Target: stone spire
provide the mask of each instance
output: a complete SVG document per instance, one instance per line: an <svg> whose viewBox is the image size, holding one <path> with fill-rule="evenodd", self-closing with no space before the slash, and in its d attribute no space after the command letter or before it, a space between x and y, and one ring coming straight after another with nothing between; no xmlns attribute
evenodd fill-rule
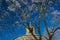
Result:
<svg viewBox="0 0 60 40"><path fill-rule="evenodd" d="M35 34L35 32L34 28L31 24L31 21L28 28L27 26L26 29L26 35L30 35L32 31L33 34ZM30 33L30 31L31 31L31 32Z"/></svg>

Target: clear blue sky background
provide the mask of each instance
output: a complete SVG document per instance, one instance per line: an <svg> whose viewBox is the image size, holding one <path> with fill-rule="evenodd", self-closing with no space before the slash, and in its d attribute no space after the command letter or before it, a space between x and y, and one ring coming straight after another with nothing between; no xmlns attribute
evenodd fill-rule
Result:
<svg viewBox="0 0 60 40"><path fill-rule="evenodd" d="M3 17L1 15L4 15L2 14L6 12L4 11L8 11L10 16L10 18L7 17L6 19L6 17L2 18L4 20L0 21L0 40L15 40L13 39L19 36L24 35L26 31L25 30L21 25L10 26L12 25L10 24L14 24L17 19L19 21L17 17L16 18L15 20L14 17L16 14L14 12L7 10L8 4L4 1L6 0L2 0L0 3L0 18ZM42 29L41 33L43 34L45 29L44 26L42 18L41 20L41 31ZM56 10L60 11L60 5L55 6L57 5L53 5L54 9L55 10ZM48 25L52 25L49 23L48 21ZM7 26L5 25L8 24ZM37 21L37 20L36 19L36 21Z"/></svg>

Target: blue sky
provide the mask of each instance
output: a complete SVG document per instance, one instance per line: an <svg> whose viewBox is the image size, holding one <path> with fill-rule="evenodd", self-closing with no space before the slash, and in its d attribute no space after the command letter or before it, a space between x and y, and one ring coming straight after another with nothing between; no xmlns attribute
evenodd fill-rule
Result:
<svg viewBox="0 0 60 40"><path fill-rule="evenodd" d="M15 21L20 21L20 19L18 17L15 17L17 12L20 13L20 12L18 12L18 9L17 12L15 12L8 9L8 6L11 5L7 3L5 0L0 1L0 40L14 40L14 38L18 37L19 36L25 35L25 32L26 32L24 27L21 25L20 24L15 24ZM45 26L41 17L41 34L44 34L45 31ZM56 6L54 3L53 7L55 11L57 10L57 12L60 12L60 5L57 4ZM50 27L52 24L51 24L50 19L52 18L50 17L50 19L48 19L48 17L46 18L48 21L47 22ZM37 14L36 14L32 16L33 18L37 21L37 18L34 18ZM32 10L31 13L35 13ZM21 16L21 14L18 14L19 16ZM38 13L37 11L36 13ZM7 15L9 15L8 17ZM37 34L37 31L36 31ZM7 16L7 17L6 16ZM29 20L28 21L29 21Z"/></svg>

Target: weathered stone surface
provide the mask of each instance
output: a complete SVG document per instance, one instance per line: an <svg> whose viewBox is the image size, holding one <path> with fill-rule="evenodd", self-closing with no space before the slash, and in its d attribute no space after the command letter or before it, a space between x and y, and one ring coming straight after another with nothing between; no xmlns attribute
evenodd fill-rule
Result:
<svg viewBox="0 0 60 40"><path fill-rule="evenodd" d="M25 36L19 37L14 40L34 40L34 38L30 35L31 36L27 35Z"/></svg>

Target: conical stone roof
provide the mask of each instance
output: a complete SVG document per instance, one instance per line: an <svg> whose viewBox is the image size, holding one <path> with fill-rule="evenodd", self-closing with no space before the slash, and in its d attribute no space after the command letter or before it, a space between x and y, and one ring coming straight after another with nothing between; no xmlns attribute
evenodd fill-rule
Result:
<svg viewBox="0 0 60 40"><path fill-rule="evenodd" d="M24 35L26 36L19 37L14 40L36 40L30 35Z"/></svg>

